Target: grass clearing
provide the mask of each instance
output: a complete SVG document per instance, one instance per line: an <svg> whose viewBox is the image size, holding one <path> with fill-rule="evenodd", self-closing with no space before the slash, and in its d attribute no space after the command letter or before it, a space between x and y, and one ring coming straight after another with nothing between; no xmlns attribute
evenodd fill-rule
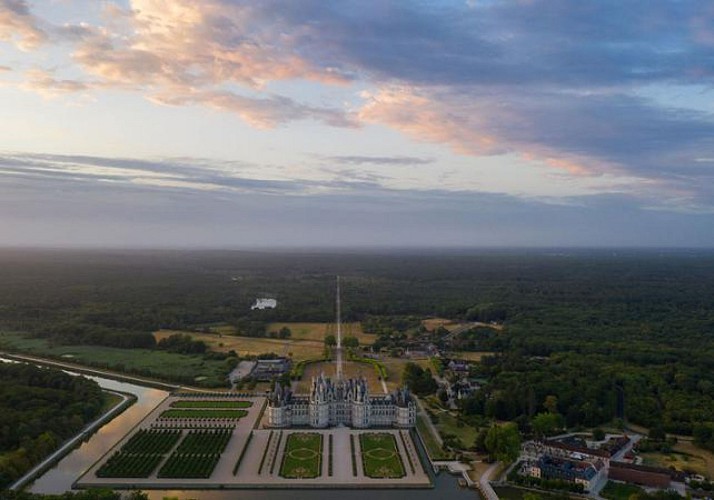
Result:
<svg viewBox="0 0 714 500"><path fill-rule="evenodd" d="M291 330L291 340L309 340L323 342L326 335L336 335L336 327L335 323L313 323L291 322L283 323L270 323L267 328L268 332L274 331L278 332L281 328L286 327ZM360 322L354 322L352 323L343 323L342 327L343 337L349 336L353 336L357 338L361 345L371 345L376 339L376 335L363 332Z"/></svg>
<svg viewBox="0 0 714 500"><path fill-rule="evenodd" d="M417 419L416 426L427 450L429 457L433 460L445 460L452 459L453 455L447 452L445 452L436 439L427 423L425 422L425 418L422 413L417 413Z"/></svg>
<svg viewBox="0 0 714 500"><path fill-rule="evenodd" d="M280 470L280 477L295 479L314 478L321 476L323 437L321 433L301 433L291 433L288 437Z"/></svg>
<svg viewBox="0 0 714 500"><path fill-rule="evenodd" d="M490 356L496 354L495 352L481 351L456 351L452 353L455 358L464 360L477 362L482 360L481 359L486 356Z"/></svg>
<svg viewBox="0 0 714 500"><path fill-rule="evenodd" d="M367 381L370 393L375 394L382 394L383 390L382 385L373 366L367 364L354 361L343 361L343 377L346 379L364 377ZM336 368L335 362L331 361L323 361L309 364L305 367L302 378L298 383L297 392L309 392L312 378L317 377L322 373L335 380Z"/></svg>
<svg viewBox="0 0 714 500"><path fill-rule="evenodd" d="M175 401L170 404L171 408L196 409L242 409L251 407L253 403L249 401L234 401L212 400L178 400L180 401Z"/></svg>
<svg viewBox="0 0 714 500"><path fill-rule="evenodd" d="M210 409L173 409L162 412L159 418L172 419L231 419L238 420L248 414L248 412L244 410L232 410Z"/></svg>
<svg viewBox="0 0 714 500"><path fill-rule="evenodd" d="M435 425L441 434L453 434L459 439L465 448L469 448L474 445L479 429L464 423L460 423L457 418L450 413L446 412L443 412L438 414L438 421Z"/></svg>
<svg viewBox="0 0 714 500"><path fill-rule="evenodd" d="M221 335L213 333L196 333L184 331L166 330L159 330L153 334L157 341L177 333L189 335L195 340L204 341L212 351L227 352L233 350L241 356L250 355L257 355L272 352L280 355L291 356L294 362L304 359L313 359L322 357L324 346L324 340L300 340L244 337L232 335Z"/></svg>
<svg viewBox="0 0 714 500"><path fill-rule="evenodd" d="M413 360L398 358L385 357L379 360L385 367L387 371L387 380L386 382L389 392L402 387L402 374L407 363L412 362L423 368L429 368L433 370L433 367L428 359Z"/></svg>
<svg viewBox="0 0 714 500"><path fill-rule="evenodd" d="M397 445L394 435L390 433L363 433L359 435L360 442L362 463L364 472L367 477L374 478L401 478L406 475L405 470Z"/></svg>
<svg viewBox="0 0 714 500"><path fill-rule="evenodd" d="M694 446L691 442L685 441L679 441L673 448L673 453L648 452L641 454L645 465L649 465L668 468L673 467L680 471L689 472L700 474L711 479L714 478L714 454Z"/></svg>
<svg viewBox="0 0 714 500"><path fill-rule="evenodd" d="M644 493L644 490L638 486L630 484L619 483L619 482L608 481L603 489L601 491L599 495L609 500L628 500L632 494L633 495Z"/></svg>
<svg viewBox="0 0 714 500"><path fill-rule="evenodd" d="M110 347L87 345L53 345L46 339L33 338L17 332L1 332L0 337L0 348L64 361L88 366L141 376L153 377L206 387L226 387L226 377L228 373L225 362L216 360L204 360L202 356L192 356L151 349L125 349Z"/></svg>
<svg viewBox="0 0 714 500"><path fill-rule="evenodd" d="M452 320L444 318L430 318L422 320L422 324L428 331L432 332L442 326L450 331L454 329L459 327L459 324Z"/></svg>

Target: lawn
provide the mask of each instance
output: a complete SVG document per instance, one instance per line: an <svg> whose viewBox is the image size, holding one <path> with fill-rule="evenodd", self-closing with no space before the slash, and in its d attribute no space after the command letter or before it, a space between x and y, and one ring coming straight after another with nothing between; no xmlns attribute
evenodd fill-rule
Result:
<svg viewBox="0 0 714 500"><path fill-rule="evenodd" d="M267 332L278 331L285 326L291 330L291 340L310 340L323 342L326 335L336 335L336 327L335 323L301 323L297 322L293 323L288 322L286 323L272 323L267 326ZM376 335L364 333L359 322L352 323L343 323L342 328L343 337L352 336L357 337L361 345L371 345L376 339Z"/></svg>
<svg viewBox="0 0 714 500"><path fill-rule="evenodd" d="M343 361L343 379L351 378L366 377L369 390L371 394L383 394L383 390L382 385L373 366L368 364L354 361ZM322 373L331 378L335 379L336 365L332 360L328 362L323 362L311 363L305 367L302 378L298 383L297 392L307 392L309 391L312 378L318 376Z"/></svg>
<svg viewBox="0 0 714 500"><path fill-rule="evenodd" d="M446 433L455 435L461 442L464 448L469 448L474 445L479 429L464 423L460 427L457 418L447 412L438 413L438 423L435 424L440 433Z"/></svg>
<svg viewBox="0 0 714 500"><path fill-rule="evenodd" d="M481 351L455 351L452 353L454 358L461 359L471 361L476 361L476 362L480 361L483 357L492 355L497 354L493 352Z"/></svg>
<svg viewBox="0 0 714 500"><path fill-rule="evenodd" d="M453 455L444 451L437 441L428 425L423 419L428 417L423 417L422 413L418 413L416 426L420 436L421 436L430 458L434 460L443 460L452 459Z"/></svg>
<svg viewBox="0 0 714 500"><path fill-rule="evenodd" d="M32 338L16 332L2 332L0 336L0 348L57 359L72 363L113 370L119 372L171 380L208 387L222 387L226 385L227 368L224 361L212 360L204 360L202 356L192 356L151 349L125 349L100 346L78 345L51 345L47 339Z"/></svg>
<svg viewBox="0 0 714 500"><path fill-rule="evenodd" d="M406 475L404 467L397 445L394 435L389 433L362 433L360 436L360 443L363 468L365 475L371 478L400 478Z"/></svg>
<svg viewBox="0 0 714 500"><path fill-rule="evenodd" d="M161 413L160 418L187 419L208 419L212 418L217 419L240 419L249 413L244 410L232 410L210 409L170 409Z"/></svg>
<svg viewBox="0 0 714 500"><path fill-rule="evenodd" d="M680 471L691 472L703 475L711 479L714 478L714 454L702 449L695 447L691 442L681 441L674 446L672 453L664 453L654 452L641 454L645 465L650 465L668 468L673 467Z"/></svg>
<svg viewBox="0 0 714 500"><path fill-rule="evenodd" d="M194 409L200 408L215 409L238 409L251 407L253 403L249 401L236 401L214 400L181 400L172 402L170 406L173 408Z"/></svg>
<svg viewBox="0 0 714 500"><path fill-rule="evenodd" d="M621 483L617 483L609 480L601 491L599 495L609 500L628 500L632 494L637 494L644 493L643 489L635 485Z"/></svg>
<svg viewBox="0 0 714 500"><path fill-rule="evenodd" d="M424 368L430 368L433 372L433 367L428 359L414 360L385 357L379 360L385 367L387 371L387 384L388 390L392 391L402 387L402 374L407 363L412 362Z"/></svg>
<svg viewBox="0 0 714 500"><path fill-rule="evenodd" d="M323 440L322 434L316 433L300 433L289 434L283 454L282 464L280 470L280 476L286 478L296 479L307 478L315 478L321 476L321 471Z"/></svg>

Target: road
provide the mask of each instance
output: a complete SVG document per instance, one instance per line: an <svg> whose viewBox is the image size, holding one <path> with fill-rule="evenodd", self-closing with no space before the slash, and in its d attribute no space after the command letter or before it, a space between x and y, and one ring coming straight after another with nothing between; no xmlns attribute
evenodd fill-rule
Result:
<svg viewBox="0 0 714 500"><path fill-rule="evenodd" d="M498 500L499 498L490 483L491 477L498 468L501 462L495 462L484 472L479 480L479 489L483 495L487 500Z"/></svg>

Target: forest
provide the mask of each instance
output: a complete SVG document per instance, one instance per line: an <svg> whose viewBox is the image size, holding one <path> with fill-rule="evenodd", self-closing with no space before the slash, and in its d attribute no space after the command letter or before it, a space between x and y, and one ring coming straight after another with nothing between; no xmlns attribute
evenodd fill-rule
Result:
<svg viewBox="0 0 714 500"><path fill-rule="evenodd" d="M567 425L589 427L620 418L649 427L660 426L667 432L693 435L700 445L712 447L714 436L714 252L689 250L513 250L369 253L194 251L31 251L15 252L7 250L0 253L0 330L22 332L61 343L76 342L157 348L148 337L156 329L199 330L215 325L233 325L241 335L262 336L268 322L333 321L335 276L341 275L344 321L363 321L364 329L378 334L380 339L405 337L418 327L419 318L432 317L503 322L503 333L479 328L459 336L456 345L463 349L491 351L498 355L485 358L477 375L487 380L483 391L466 404L470 413L517 421L527 431L534 416L543 412L546 398L556 396L558 413ZM250 311L257 297L273 297L279 302L276 309ZM186 348L186 342L179 342L166 348Z"/></svg>
<svg viewBox="0 0 714 500"><path fill-rule="evenodd" d="M97 383L83 377L69 375L59 370L40 368L22 363L0 363L0 490L17 479L54 450L65 440L75 435L86 425L100 415L104 404L104 395Z"/></svg>

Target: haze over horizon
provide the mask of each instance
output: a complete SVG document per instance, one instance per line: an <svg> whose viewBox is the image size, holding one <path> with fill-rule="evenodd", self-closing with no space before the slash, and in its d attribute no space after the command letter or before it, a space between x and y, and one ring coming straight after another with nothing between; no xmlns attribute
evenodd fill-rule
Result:
<svg viewBox="0 0 714 500"><path fill-rule="evenodd" d="M371 1L109 0L0 0L0 247L233 248L366 247L714 247L714 62L714 7L698 1L486 0L414 2Z"/></svg>

